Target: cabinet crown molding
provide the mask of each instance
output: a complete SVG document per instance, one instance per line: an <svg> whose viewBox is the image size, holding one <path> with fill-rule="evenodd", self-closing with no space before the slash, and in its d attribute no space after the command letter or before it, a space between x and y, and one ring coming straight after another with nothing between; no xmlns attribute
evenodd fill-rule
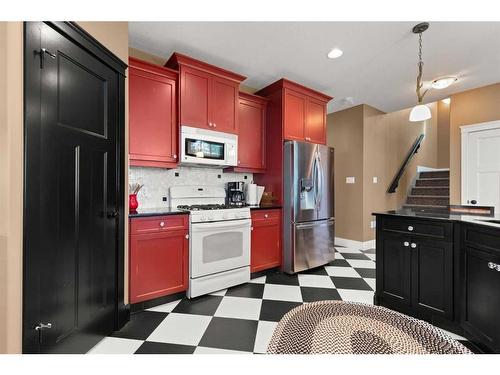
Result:
<svg viewBox="0 0 500 375"><path fill-rule="evenodd" d="M334 98L332 97L298 83L285 78L281 78L275 82L256 92L255 94L261 96L265 97L278 90L285 89L290 89L304 94L326 103L327 103Z"/></svg>

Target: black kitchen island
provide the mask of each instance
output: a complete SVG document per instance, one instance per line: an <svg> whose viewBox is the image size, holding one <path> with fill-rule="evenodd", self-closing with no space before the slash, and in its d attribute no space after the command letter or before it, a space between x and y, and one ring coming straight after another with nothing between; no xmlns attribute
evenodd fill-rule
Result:
<svg viewBox="0 0 500 375"><path fill-rule="evenodd" d="M464 336L484 351L500 353L500 222L498 217L464 215L452 213L417 211L406 209L373 214L376 218L376 290L374 300L375 304L384 306L427 321L435 325Z"/></svg>

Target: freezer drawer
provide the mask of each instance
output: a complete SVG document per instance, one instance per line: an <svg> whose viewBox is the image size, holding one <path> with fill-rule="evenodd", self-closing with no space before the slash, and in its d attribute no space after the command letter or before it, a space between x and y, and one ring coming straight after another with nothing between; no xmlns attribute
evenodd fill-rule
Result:
<svg viewBox="0 0 500 375"><path fill-rule="evenodd" d="M335 223L333 218L330 219L292 224L292 255L291 270L284 270L287 272L294 273L320 266L328 263L334 260L335 256L334 240L335 236L334 233Z"/></svg>

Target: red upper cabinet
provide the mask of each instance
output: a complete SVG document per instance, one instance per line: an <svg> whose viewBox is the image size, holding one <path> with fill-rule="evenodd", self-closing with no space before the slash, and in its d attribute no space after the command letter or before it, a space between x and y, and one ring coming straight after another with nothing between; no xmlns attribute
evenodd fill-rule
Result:
<svg viewBox="0 0 500 375"><path fill-rule="evenodd" d="M143 166L173 168L177 166L177 139L178 129L176 117L176 96L177 72L133 58L129 58L129 144L130 166Z"/></svg>
<svg viewBox="0 0 500 375"><path fill-rule="evenodd" d="M304 141L314 143L326 144L326 109L327 103L333 98L286 79L282 79L274 83L259 91L257 94L265 97L279 95L281 96L281 102L279 108L274 109L281 112L282 120L282 135L285 140L293 140Z"/></svg>
<svg viewBox="0 0 500 375"><path fill-rule="evenodd" d="M238 166L233 168L227 168L228 171L261 173L265 171L266 165L265 132L267 99L258 96L244 93L239 93L239 104L238 108L239 124L238 147Z"/></svg>
<svg viewBox="0 0 500 375"><path fill-rule="evenodd" d="M246 77L240 75L203 62L175 52L164 66L180 70L180 99L179 103L180 125L183 125L238 134L238 99L239 85Z"/></svg>

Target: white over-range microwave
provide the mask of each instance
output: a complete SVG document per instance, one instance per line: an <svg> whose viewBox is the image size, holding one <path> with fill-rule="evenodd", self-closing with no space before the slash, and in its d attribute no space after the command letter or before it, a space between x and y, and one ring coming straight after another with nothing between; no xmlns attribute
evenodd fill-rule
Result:
<svg viewBox="0 0 500 375"><path fill-rule="evenodd" d="M238 144L238 136L233 134L184 126L181 126L180 148L181 152L180 164L187 165L198 165L218 167L222 167L237 166Z"/></svg>

